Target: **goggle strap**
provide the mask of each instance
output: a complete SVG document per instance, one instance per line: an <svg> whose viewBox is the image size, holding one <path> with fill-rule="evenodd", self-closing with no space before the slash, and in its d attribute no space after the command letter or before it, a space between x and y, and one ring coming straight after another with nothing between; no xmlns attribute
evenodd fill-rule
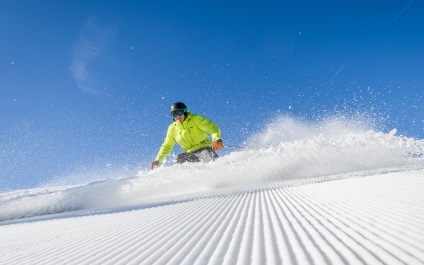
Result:
<svg viewBox="0 0 424 265"><path fill-rule="evenodd" d="M171 112L171 113L175 111L179 111L178 110L180 111L187 112L187 108L183 108L185 109L173 109Z"/></svg>

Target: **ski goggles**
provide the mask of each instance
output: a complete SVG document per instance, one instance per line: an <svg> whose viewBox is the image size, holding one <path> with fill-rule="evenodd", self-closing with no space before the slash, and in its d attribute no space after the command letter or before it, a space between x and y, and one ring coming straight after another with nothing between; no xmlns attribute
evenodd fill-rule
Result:
<svg viewBox="0 0 424 265"><path fill-rule="evenodd" d="M172 111L171 114L172 118L176 118L179 117L184 116L185 112L183 109L176 109Z"/></svg>

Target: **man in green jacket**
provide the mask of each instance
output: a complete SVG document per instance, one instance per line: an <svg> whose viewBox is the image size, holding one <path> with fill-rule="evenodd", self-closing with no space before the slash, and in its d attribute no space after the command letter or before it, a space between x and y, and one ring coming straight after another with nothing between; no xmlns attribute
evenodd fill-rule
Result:
<svg viewBox="0 0 424 265"><path fill-rule="evenodd" d="M211 121L197 114L193 114L189 111L184 103L180 102L176 102L171 107L171 115L174 121L168 128L167 134L163 143L154 161L150 163L151 169L160 166L173 149L176 142L183 148L184 153L177 155L176 162L178 163L193 162L207 162L215 160L218 156L215 151L224 148L220 134L220 128Z"/></svg>

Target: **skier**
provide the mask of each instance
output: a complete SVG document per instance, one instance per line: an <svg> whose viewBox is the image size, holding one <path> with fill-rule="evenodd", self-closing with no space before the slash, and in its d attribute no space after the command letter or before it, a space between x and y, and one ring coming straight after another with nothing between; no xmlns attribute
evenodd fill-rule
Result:
<svg viewBox="0 0 424 265"><path fill-rule="evenodd" d="M174 121L168 128L167 134L163 143L154 161L150 163L150 168L153 169L161 165L165 159L170 153L176 142L183 148L184 152L176 156L176 163L194 162L207 162L215 160L218 156L215 151L224 148L220 134L220 128L211 121L197 114L193 114L189 111L184 103L180 102L176 102L171 107L170 112ZM211 142L209 135L211 136L212 140Z"/></svg>

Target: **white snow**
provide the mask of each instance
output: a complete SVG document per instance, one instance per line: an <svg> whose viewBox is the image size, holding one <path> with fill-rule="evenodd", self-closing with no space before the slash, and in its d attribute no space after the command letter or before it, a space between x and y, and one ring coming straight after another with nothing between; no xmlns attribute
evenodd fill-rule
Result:
<svg viewBox="0 0 424 265"><path fill-rule="evenodd" d="M222 157L213 163L166 166L153 171L144 171L131 178L112 178L90 183L71 186L49 186L25 190L17 190L0 193L0 264L424 264L424 141L396 135L395 128L388 133L375 131L358 121L333 119L313 124L282 117L270 123L265 130L252 136L245 148Z"/></svg>

